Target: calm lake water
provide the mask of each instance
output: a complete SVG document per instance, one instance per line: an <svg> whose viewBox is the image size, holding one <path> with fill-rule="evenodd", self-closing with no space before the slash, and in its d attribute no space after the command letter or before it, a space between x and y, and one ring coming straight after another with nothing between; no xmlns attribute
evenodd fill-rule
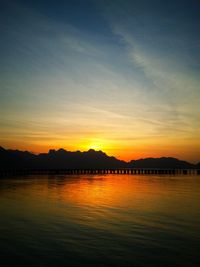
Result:
<svg viewBox="0 0 200 267"><path fill-rule="evenodd" d="M130 266L134 267L147 266L169 267L178 266L200 266L200 176L153 176L121 175L43 176L36 175L24 177L0 179L0 263L1 267L12 266L95 266Z"/></svg>

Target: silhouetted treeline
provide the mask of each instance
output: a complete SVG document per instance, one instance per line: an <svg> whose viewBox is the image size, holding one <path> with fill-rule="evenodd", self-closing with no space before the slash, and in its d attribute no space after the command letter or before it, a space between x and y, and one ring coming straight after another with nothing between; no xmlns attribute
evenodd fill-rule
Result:
<svg viewBox="0 0 200 267"><path fill-rule="evenodd" d="M114 157L110 157L101 151L96 151L91 149L86 152L82 152L78 151L74 152L67 151L63 149L55 150L51 150L47 153L42 153L38 155L25 151L13 150L7 149L0 147L0 170L21 169L50 169L48 170L57 169L88 169L121 168L161 168L165 169L169 168L174 169L179 169L200 168L200 162L196 165L170 157L154 158L150 158L135 160L128 162L123 161L119 160Z"/></svg>

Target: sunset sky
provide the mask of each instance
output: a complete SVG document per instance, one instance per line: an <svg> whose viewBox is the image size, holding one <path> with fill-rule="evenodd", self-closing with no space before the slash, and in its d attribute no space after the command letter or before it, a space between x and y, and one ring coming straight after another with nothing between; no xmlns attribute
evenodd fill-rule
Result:
<svg viewBox="0 0 200 267"><path fill-rule="evenodd" d="M126 160L149 157L171 156L194 162L200 162L200 0L169 0L165 1L153 0L72 0L68 1L20 0L2 0L0 6L0 145L7 148L26 150L38 153L47 151L51 148L57 149L61 147L72 151L79 150L84 151L90 149L102 150L108 154Z"/></svg>

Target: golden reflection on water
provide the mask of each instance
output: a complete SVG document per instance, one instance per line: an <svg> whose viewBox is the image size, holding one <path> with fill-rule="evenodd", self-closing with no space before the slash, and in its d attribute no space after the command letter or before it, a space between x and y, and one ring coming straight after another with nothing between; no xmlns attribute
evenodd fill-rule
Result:
<svg viewBox="0 0 200 267"><path fill-rule="evenodd" d="M200 180L198 176L173 176L117 175L98 175L60 176L31 176L0 180L0 224L1 240L0 244L5 253L13 246L13 256L18 249L23 258L32 255L33 250L37 252L33 258L38 260L38 267L41 260L37 255L44 255L45 260L49 259L50 264L55 254L54 267L60 257L66 263L58 266L68 266L68 257L73 254L74 259L73 266L86 257L97 262L104 260L102 266L111 266L106 264L108 257L113 266L118 266L119 259L122 267L125 259L129 260L127 266L148 266L148 262L154 262L153 266L172 266L178 255L178 260L186 266L197 266L198 254L200 215L199 205L200 201ZM163 265L167 261L171 262L167 265ZM196 265L191 265L192 259ZM175 266L183 266L181 263Z"/></svg>
<svg viewBox="0 0 200 267"><path fill-rule="evenodd" d="M77 204L81 206L90 206L91 208L99 206L108 206L117 207L115 206L130 208L137 208L139 203L139 208L153 210L167 204L172 208L176 207L176 203L184 202L186 204L193 203L196 198L199 198L199 182L198 178L180 177L160 177L154 176L150 177L146 176L106 175L108 176L88 176L76 177L68 180L68 177L61 177L59 181L55 178L48 181L49 188L53 194L52 197L57 197L65 203L65 201ZM187 199L187 194L189 194L191 198Z"/></svg>
<svg viewBox="0 0 200 267"><path fill-rule="evenodd" d="M24 201L23 208L29 206L33 208L36 206L38 210L43 205L48 205L48 209L54 209L59 208L55 203L77 206L80 208L87 208L87 210L104 209L113 209L136 210L142 212L165 212L170 211L171 214L176 214L184 211L188 215L197 210L200 199L200 186L199 177L183 177L150 176L134 175L101 175L91 176L84 175L80 176L41 176L19 180L10 180L11 186L5 190L1 187L1 194L6 193L6 198L12 198L16 195L16 201ZM110 216L108 211L107 216Z"/></svg>

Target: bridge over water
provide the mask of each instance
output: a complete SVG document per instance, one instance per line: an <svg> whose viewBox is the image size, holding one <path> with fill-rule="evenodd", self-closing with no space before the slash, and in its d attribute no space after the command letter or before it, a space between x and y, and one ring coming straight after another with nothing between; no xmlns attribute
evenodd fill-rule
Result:
<svg viewBox="0 0 200 267"><path fill-rule="evenodd" d="M33 169L35 170L28 169L18 170L20 169L13 170L15 169L9 170L0 170L0 176L15 175L21 175L46 174L51 175L51 174L55 175L56 174L75 175L94 174L92 175L99 174L122 174L126 175L130 174L135 175L184 175L200 175L200 169L167 169L143 168L139 168L135 169L131 168L109 168L101 169L92 168L88 169Z"/></svg>

